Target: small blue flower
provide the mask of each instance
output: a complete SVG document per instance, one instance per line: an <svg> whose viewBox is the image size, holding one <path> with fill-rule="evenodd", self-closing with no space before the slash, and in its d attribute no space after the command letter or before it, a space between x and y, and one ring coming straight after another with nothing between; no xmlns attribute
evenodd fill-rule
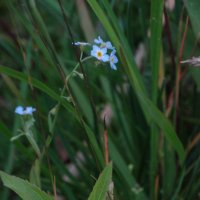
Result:
<svg viewBox="0 0 200 200"><path fill-rule="evenodd" d="M102 62L109 62L110 64L111 69L116 70L117 70L116 63L118 63L118 59L116 55L116 51L115 47L113 47L111 42L109 41L104 42L100 36L98 36L98 37L94 39L94 41L91 52L90 51L91 56L95 57L97 59ZM72 44L75 45L80 46L80 48L84 48L83 47L88 45L92 45L92 44L85 42L76 42ZM22 110L21 113L24 113L24 110Z"/></svg>
<svg viewBox="0 0 200 200"><path fill-rule="evenodd" d="M79 46L86 46L90 45L90 43L84 42L77 42L73 43L74 45Z"/></svg>
<svg viewBox="0 0 200 200"><path fill-rule="evenodd" d="M114 64L118 63L118 59L115 54L116 52L117 51L113 50L110 55L109 59L111 68L114 70L117 70L116 65Z"/></svg>
<svg viewBox="0 0 200 200"><path fill-rule="evenodd" d="M36 111L36 109L32 107L26 107L25 112L24 110L25 114L29 115L33 115L31 114Z"/></svg>
<svg viewBox="0 0 200 200"><path fill-rule="evenodd" d="M105 48L113 50L115 49L112 45L110 41L104 42L99 35L97 39L94 39L94 41L96 44L100 44L100 48Z"/></svg>
<svg viewBox="0 0 200 200"><path fill-rule="evenodd" d="M15 113L21 115L32 115L34 111L35 113L36 109L32 107L28 106L30 107L23 108L22 106L17 106L15 110Z"/></svg>
<svg viewBox="0 0 200 200"><path fill-rule="evenodd" d="M103 41L99 35L97 39L95 37L94 41L96 44L100 44L104 42Z"/></svg>
<svg viewBox="0 0 200 200"><path fill-rule="evenodd" d="M23 115L24 108L21 106L17 106L15 110L15 113L20 114L18 115Z"/></svg>
<svg viewBox="0 0 200 200"><path fill-rule="evenodd" d="M91 56L93 56L97 58L99 60L105 62L109 61L109 55L107 53L107 48L101 48L95 45L93 45L93 48L91 52Z"/></svg>

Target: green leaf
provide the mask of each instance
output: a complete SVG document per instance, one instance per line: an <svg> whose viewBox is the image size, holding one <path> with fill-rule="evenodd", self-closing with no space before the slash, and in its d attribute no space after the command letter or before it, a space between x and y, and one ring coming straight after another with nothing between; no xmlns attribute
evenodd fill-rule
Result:
<svg viewBox="0 0 200 200"><path fill-rule="evenodd" d="M184 3L189 15L192 25L194 31L197 38L198 40L200 37L200 25L199 21L200 15L200 1L198 0L184 0Z"/></svg>
<svg viewBox="0 0 200 200"><path fill-rule="evenodd" d="M152 0L151 3L151 36L150 40L151 54L151 59L152 79L152 98L154 103L156 103L157 102L158 82L159 69L160 57L161 48L162 40L161 42L162 36L162 25L163 7L163 0Z"/></svg>
<svg viewBox="0 0 200 200"><path fill-rule="evenodd" d="M199 68L192 68L191 66L189 73L190 71L190 73L196 84L197 88L197 92L200 92L200 81L199 76L200 78L200 72Z"/></svg>
<svg viewBox="0 0 200 200"><path fill-rule="evenodd" d="M27 181L17 177L9 175L2 171L0 171L0 176L3 182L4 186L8 187L9 188L15 192L24 200L53 200L53 198L48 195L44 192L39 189L39 188L32 184Z"/></svg>
<svg viewBox="0 0 200 200"><path fill-rule="evenodd" d="M148 98L144 99L142 95L138 95L140 101L147 112L148 114L149 112L149 116L152 121L156 122L160 129L161 128L164 132L164 134L167 140L172 144L174 148L177 152L179 156L181 164L183 164L185 158L185 154L183 146L176 133L172 125L169 120L165 117L163 115L156 107Z"/></svg>
<svg viewBox="0 0 200 200"><path fill-rule="evenodd" d="M112 174L112 163L111 163L107 166L106 166L102 173L100 175L88 199L89 200L105 200L106 194L108 190L110 182L111 182Z"/></svg>
<svg viewBox="0 0 200 200"><path fill-rule="evenodd" d="M155 105L157 105L158 91L159 66L160 60L160 56L162 41L161 42L162 34L162 26L163 6L163 0L152 0L151 3L151 18L150 16L151 25L150 50L151 48L150 55L151 66L152 76L152 100ZM150 150L150 193L151 199L154 199L155 195L155 190L154 185L156 174L158 163L158 156L157 158L158 153L159 137L159 133L158 135L159 130L155 124L151 124L151 129Z"/></svg>
<svg viewBox="0 0 200 200"><path fill-rule="evenodd" d="M102 168L104 164L103 155L101 151L101 149L100 149L94 134L86 123L83 122L84 127L89 141L89 145L90 144L93 151L94 153L95 151L95 155L94 155L98 161Z"/></svg>
<svg viewBox="0 0 200 200"><path fill-rule="evenodd" d="M170 195L171 195L174 188L175 188L176 170L176 159L174 151L171 147L171 145L165 143L164 146L164 161L163 159L164 167L164 171L165 173L163 175L163 199L169 199Z"/></svg>
<svg viewBox="0 0 200 200"><path fill-rule="evenodd" d="M31 169L30 174L30 181L33 185L34 184L40 188L41 188L40 172L40 160L38 159L36 159Z"/></svg>

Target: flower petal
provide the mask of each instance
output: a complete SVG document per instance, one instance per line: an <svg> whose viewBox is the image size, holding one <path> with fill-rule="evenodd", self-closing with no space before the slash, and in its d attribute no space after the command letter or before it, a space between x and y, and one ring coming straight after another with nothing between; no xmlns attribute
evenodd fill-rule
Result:
<svg viewBox="0 0 200 200"><path fill-rule="evenodd" d="M115 64L110 62L110 65L113 70L117 70L116 65Z"/></svg>
<svg viewBox="0 0 200 200"><path fill-rule="evenodd" d="M79 46L85 46L90 45L90 43L84 42L77 42L73 43L74 45Z"/></svg>
<svg viewBox="0 0 200 200"><path fill-rule="evenodd" d="M106 47L109 49L113 49L114 48L111 43L112 42L108 41L106 43Z"/></svg>
<svg viewBox="0 0 200 200"><path fill-rule="evenodd" d="M98 44L100 43L98 39L94 39L94 41L97 45Z"/></svg>
<svg viewBox="0 0 200 200"><path fill-rule="evenodd" d="M107 48L102 48L101 50L103 54L106 54L107 52Z"/></svg>
<svg viewBox="0 0 200 200"><path fill-rule="evenodd" d="M17 106L15 110L15 113L21 115L23 115L24 108L21 106Z"/></svg>
<svg viewBox="0 0 200 200"><path fill-rule="evenodd" d="M115 55L116 51L115 49L111 52L111 56L114 55Z"/></svg>
<svg viewBox="0 0 200 200"><path fill-rule="evenodd" d="M96 56L96 50L92 50L91 52L91 56L97 57Z"/></svg>
<svg viewBox="0 0 200 200"><path fill-rule="evenodd" d="M98 35L98 39L102 44L103 42L103 41L101 37L99 36Z"/></svg>
<svg viewBox="0 0 200 200"><path fill-rule="evenodd" d="M113 56L113 62L116 63L118 62L118 58L114 55Z"/></svg>
<svg viewBox="0 0 200 200"><path fill-rule="evenodd" d="M97 45L93 45L93 50L98 51L100 49Z"/></svg>
<svg viewBox="0 0 200 200"><path fill-rule="evenodd" d="M95 37L94 41L96 44L100 44L104 42L103 41L99 35L97 39Z"/></svg>
<svg viewBox="0 0 200 200"><path fill-rule="evenodd" d="M105 54L104 54L102 58L102 61L105 62L109 61L109 55Z"/></svg>
<svg viewBox="0 0 200 200"><path fill-rule="evenodd" d="M22 106L17 106L15 110L15 113L21 115L32 115L32 113L36 111L36 109L32 107L28 106L30 107L23 108Z"/></svg>
<svg viewBox="0 0 200 200"><path fill-rule="evenodd" d="M36 111L36 109L32 107L26 107L25 111L23 112L26 113L28 115L32 115L32 113Z"/></svg>

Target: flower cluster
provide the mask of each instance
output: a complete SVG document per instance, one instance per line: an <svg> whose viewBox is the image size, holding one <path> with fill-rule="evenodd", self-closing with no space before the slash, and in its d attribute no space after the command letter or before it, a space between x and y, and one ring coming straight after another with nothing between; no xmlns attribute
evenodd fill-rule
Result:
<svg viewBox="0 0 200 200"><path fill-rule="evenodd" d="M115 47L113 47L110 41L104 42L99 35L98 38L95 38L94 41L95 44L92 47L91 53L90 54L97 59L102 62L108 62L110 63L110 67L114 70L117 70L116 63L118 63L118 59L116 55L116 52ZM80 42L76 42L75 45L82 46L91 45L88 43Z"/></svg>
<svg viewBox="0 0 200 200"><path fill-rule="evenodd" d="M36 109L32 107L28 106L30 107L23 108L22 106L17 106L15 110L15 113L21 115L32 115L34 111L35 113Z"/></svg>

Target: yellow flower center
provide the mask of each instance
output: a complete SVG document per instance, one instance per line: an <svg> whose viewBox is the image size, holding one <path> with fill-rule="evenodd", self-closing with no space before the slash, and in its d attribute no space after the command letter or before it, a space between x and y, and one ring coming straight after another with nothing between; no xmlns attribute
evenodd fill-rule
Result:
<svg viewBox="0 0 200 200"><path fill-rule="evenodd" d="M100 51L97 52L97 57L101 57L100 58L102 57L102 52Z"/></svg>

